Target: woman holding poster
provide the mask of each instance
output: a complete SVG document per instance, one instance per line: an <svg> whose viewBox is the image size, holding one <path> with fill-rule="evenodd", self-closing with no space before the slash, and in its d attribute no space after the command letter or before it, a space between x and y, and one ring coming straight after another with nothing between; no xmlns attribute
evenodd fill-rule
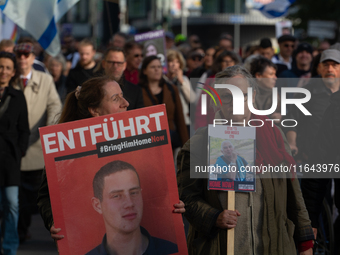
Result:
<svg viewBox="0 0 340 255"><path fill-rule="evenodd" d="M64 107L59 120L59 123L63 123L71 121L79 120L88 118L101 116L114 113L125 112L129 104L125 99L118 83L107 77L96 77L98 78L93 78L87 81L80 86L73 92L69 93L66 99ZM48 187L46 172L44 171L42 184L39 191L38 198L38 204L39 210L44 221L45 227L50 231L52 239L59 240L65 236L57 234L62 230L59 228L55 228L53 218L51 204ZM185 211L183 202L180 201L179 203L174 205L175 208L173 212L178 213L184 213Z"/></svg>
<svg viewBox="0 0 340 255"><path fill-rule="evenodd" d="M162 76L162 68L160 60L157 56L149 56L143 60L143 61L140 73L140 81L139 85L142 87L143 91L144 106L150 106L164 103L166 106L167 114L171 136L171 141L173 150L178 147L182 146L188 139L188 134L184 119L181 101L179 95L178 89L173 85L166 82Z"/></svg>

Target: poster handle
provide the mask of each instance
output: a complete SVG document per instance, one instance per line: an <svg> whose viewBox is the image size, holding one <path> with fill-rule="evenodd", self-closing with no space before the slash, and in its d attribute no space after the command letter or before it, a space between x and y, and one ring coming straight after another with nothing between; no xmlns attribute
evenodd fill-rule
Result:
<svg viewBox="0 0 340 255"><path fill-rule="evenodd" d="M234 255L234 238L235 228L232 228L227 230L227 255ZM235 191L229 191L227 192L228 200L228 208L226 209L230 210L235 211Z"/></svg>

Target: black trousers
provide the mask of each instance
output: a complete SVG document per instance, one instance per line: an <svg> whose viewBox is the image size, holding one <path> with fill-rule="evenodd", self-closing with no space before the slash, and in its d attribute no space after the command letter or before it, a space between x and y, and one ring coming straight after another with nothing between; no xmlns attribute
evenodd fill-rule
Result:
<svg viewBox="0 0 340 255"><path fill-rule="evenodd" d="M32 214L38 213L37 201L38 191L40 187L42 180L42 176L43 168L38 170L30 171L21 171L21 182L19 190L19 213L18 230L19 236L21 240L25 238L28 232L28 230L31 224L31 218Z"/></svg>

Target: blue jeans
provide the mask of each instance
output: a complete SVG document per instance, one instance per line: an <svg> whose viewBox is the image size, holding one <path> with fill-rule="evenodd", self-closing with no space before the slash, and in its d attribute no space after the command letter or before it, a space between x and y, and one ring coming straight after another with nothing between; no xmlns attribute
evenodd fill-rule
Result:
<svg viewBox="0 0 340 255"><path fill-rule="evenodd" d="M19 200L18 196L19 192L19 186L10 186L8 187L0 187L0 200L2 204L3 208L3 214L2 225L0 231L0 238L2 234L3 241L2 244L2 248L4 252L4 255L15 255L19 246L19 238L17 230L18 223L19 209ZM1 243L0 248L1 250Z"/></svg>

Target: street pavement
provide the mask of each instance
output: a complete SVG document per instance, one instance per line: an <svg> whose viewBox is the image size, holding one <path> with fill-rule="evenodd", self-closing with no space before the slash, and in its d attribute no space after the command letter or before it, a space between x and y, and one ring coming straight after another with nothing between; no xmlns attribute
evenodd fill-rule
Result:
<svg viewBox="0 0 340 255"><path fill-rule="evenodd" d="M42 218L39 214L37 214L32 216L32 223L30 228L31 238L20 245L18 250L17 255L58 255L57 249L52 238L50 236L49 232L45 229Z"/></svg>

